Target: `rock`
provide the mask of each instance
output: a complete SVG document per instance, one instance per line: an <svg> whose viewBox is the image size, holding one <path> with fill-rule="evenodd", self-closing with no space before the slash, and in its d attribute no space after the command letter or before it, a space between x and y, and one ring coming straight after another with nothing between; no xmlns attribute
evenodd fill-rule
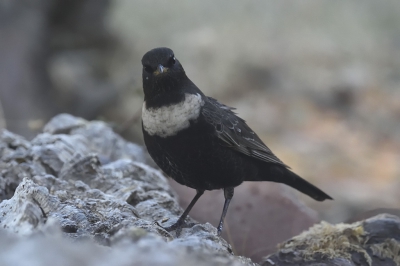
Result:
<svg viewBox="0 0 400 266"><path fill-rule="evenodd" d="M0 265L46 265L57 261L59 265L124 265L128 264L161 265L256 265L248 258L236 256L232 253L250 254L254 257L267 254L274 249L274 242L297 233L317 219L314 212L295 199L288 188L279 185L247 183L237 189L226 223L226 236L233 244L233 248L222 238L216 236L216 228L208 223L200 224L189 218L190 227L184 228L179 236L164 230L160 225L167 226L176 221L182 212L175 195L162 173L148 165L148 157L142 147L127 142L117 135L103 122L91 122L64 114L55 117L45 127L43 132L30 141L3 129L0 134ZM399 265L400 217L388 215L379 215L357 223L333 225L323 222L280 245L279 250L262 261L263 265ZM200 217L217 225L224 197L217 192L210 192L198 202L210 206Z"/></svg>
<svg viewBox="0 0 400 266"><path fill-rule="evenodd" d="M23 176L27 169L25 162L25 160L28 155L28 149L30 149L31 145L29 142L22 137L5 130L2 131L0 131L0 176L0 200L7 199L11 198L16 188L22 179L22 175Z"/></svg>
<svg viewBox="0 0 400 266"><path fill-rule="evenodd" d="M389 214L400 217L400 209L390 208L379 208L375 209L359 213L355 215L346 221L346 223L353 223L357 221L360 221L365 219L370 218L379 214Z"/></svg>
<svg viewBox="0 0 400 266"><path fill-rule="evenodd" d="M317 213L305 205L300 199L296 198L292 189L283 185L269 182L246 182L235 189L235 194L231 203L225 222L225 227L222 236L229 241L233 248L235 254L239 254L250 258L254 261L260 261L263 256L276 252L278 244L298 234L307 229L319 220ZM189 215L201 223L209 222L214 226L218 225L223 206L224 198L222 191L207 191L204 196L200 198ZM187 206L195 193L194 190L178 184L175 182L170 182L180 197L181 206Z"/></svg>
<svg viewBox="0 0 400 266"><path fill-rule="evenodd" d="M388 214L381 214L368 219L350 224L341 224L333 225L323 222L314 226L307 231L281 244L278 252L264 259L263 266L278 265L282 266L297 265L339 266L346 265L391 266L400 265L400 218L396 216Z"/></svg>
<svg viewBox="0 0 400 266"><path fill-rule="evenodd" d="M177 265L254 265L250 259L234 256L230 245L222 238L216 236L216 229L209 224L199 224L183 229L179 237L165 231L159 224L167 226L177 220L182 211L175 195L163 174L145 164L147 158L142 147L125 141L117 135L103 122L90 122L67 115L58 115L45 126L44 133L40 134L30 141L4 130L0 133L0 193L2 201L0 205L0 246L7 247L0 249L0 264L27 265L34 260L38 264L46 264L50 261L60 261L60 265L93 264L100 265L153 264Z"/></svg>
<svg viewBox="0 0 400 266"><path fill-rule="evenodd" d="M209 254L192 252L188 248L177 246L164 241L155 235L149 234L143 236L139 234L131 240L116 243L110 248L83 241L73 243L67 240L58 234L54 235L48 233L44 235L26 238L13 235L0 231L0 265L19 265L23 266L38 265L56 265L60 266L81 265L95 265L102 266L111 265L115 266L138 265L165 265L169 266L182 265L187 265L191 266L198 265L202 266L213 265L233 265L237 266L242 265L241 261L233 261L228 257L216 254L211 259Z"/></svg>

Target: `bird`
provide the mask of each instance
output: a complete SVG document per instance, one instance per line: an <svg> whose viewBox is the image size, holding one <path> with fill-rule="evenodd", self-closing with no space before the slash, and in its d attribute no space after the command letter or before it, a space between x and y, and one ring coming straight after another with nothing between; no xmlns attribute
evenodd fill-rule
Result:
<svg viewBox="0 0 400 266"><path fill-rule="evenodd" d="M151 50L144 54L141 61L143 67L142 72L144 99L142 110L142 130L145 144L150 155L162 171L179 183L196 190L196 194L186 209L176 222L170 226L163 228L168 231L181 230L190 211L197 201L206 191L223 189L225 199L220 221L217 228L217 236L221 234L226 214L234 193L234 188L238 186L245 181L268 181L286 184L318 201L332 199L329 195L296 174L273 153L247 124L244 120L235 113L233 108L223 104L211 97L206 96L187 76L183 67L170 48L160 47Z"/></svg>

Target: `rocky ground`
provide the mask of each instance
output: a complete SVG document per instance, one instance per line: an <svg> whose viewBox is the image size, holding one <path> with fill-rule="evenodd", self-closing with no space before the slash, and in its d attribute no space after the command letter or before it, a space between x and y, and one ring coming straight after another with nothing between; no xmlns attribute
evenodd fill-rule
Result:
<svg viewBox="0 0 400 266"><path fill-rule="evenodd" d="M0 193L2 200L0 204L1 214L0 221L2 245L7 245L7 249L3 249L0 258L4 263L10 261L28 264L28 258L22 259L19 253L21 249L40 264L53 260L60 261L60 265L70 265L75 260L85 262L81 265L97 264L104 265L126 265L133 261L142 264L185 265L225 265L254 264L248 259L234 256L230 246L224 239L216 236L216 229L209 224L199 224L183 230L179 238L163 230L158 224L166 226L176 220L181 211L174 192L170 188L166 178L158 171L146 165L146 155L142 147L124 141L102 122L89 122L67 115L61 115L50 121L44 129L44 133L39 135L30 142L8 131L2 131L0 144L1 158L1 188ZM39 243L45 250L50 249L50 253L34 252ZM83 257L83 249L89 253ZM124 252L130 255L121 257ZM34 236L25 241L27 236Z"/></svg>
<svg viewBox="0 0 400 266"><path fill-rule="evenodd" d="M216 228L209 223L202 224L190 219L191 226L184 228L180 234L166 232L161 226L167 226L175 221L182 212L174 192L161 172L148 165L149 157L141 146L125 141L103 122L96 121L90 122L65 114L54 117L31 142L4 129L0 135L0 265L7 265L71 265L256 265L251 259L237 255L246 235L251 235L246 253L255 258L270 255L259 261L263 265L317 265L366 265L399 265L400 235L400 220L397 216L385 215L377 216L364 221L350 224L331 225L325 222L314 226L307 231L281 244L277 249L265 246L285 235L289 238L317 222L316 214L297 199L287 190L274 187L275 193L268 193L269 198L265 198L255 187L245 186L252 194L254 207L264 199L269 208L258 208L254 214L245 199L249 193L237 194L238 202L230 208L235 215L227 218L228 242L216 235ZM246 232L247 225L240 218L253 215L259 234ZM279 217L266 223L266 214ZM212 203L216 197L211 195L208 199Z"/></svg>

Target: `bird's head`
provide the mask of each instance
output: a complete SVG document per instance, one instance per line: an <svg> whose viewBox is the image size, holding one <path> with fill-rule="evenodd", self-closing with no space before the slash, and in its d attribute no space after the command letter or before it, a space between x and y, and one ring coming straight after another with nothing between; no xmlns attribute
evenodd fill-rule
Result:
<svg viewBox="0 0 400 266"><path fill-rule="evenodd" d="M145 93L145 98L152 98L160 94L173 92L180 87L179 83L187 78L184 70L182 66L179 61L175 57L174 52L168 48L163 47L161 48L156 48L149 51L143 56L142 61L143 68L142 72L144 95Z"/></svg>

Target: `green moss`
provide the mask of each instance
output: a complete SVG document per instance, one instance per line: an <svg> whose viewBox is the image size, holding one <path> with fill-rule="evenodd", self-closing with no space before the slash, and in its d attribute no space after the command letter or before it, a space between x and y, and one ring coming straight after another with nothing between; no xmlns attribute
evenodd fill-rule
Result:
<svg viewBox="0 0 400 266"><path fill-rule="evenodd" d="M315 225L308 230L280 245L281 252L287 253L293 251L300 252L302 257L307 260L312 260L316 255L320 255L323 257L331 259L336 258L345 258L351 260L351 252L358 252L363 254L368 264L371 265L372 260L363 247L365 233L361 222L350 224L342 224L332 225L326 222L322 222L319 224Z"/></svg>

